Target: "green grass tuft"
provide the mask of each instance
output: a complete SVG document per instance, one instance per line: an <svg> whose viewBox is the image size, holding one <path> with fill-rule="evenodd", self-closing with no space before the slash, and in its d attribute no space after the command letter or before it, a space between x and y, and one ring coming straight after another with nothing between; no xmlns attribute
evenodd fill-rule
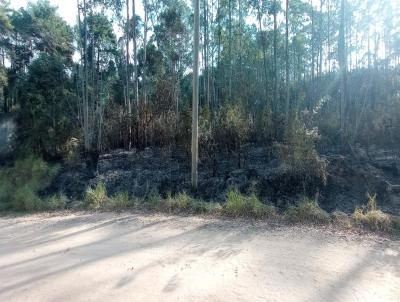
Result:
<svg viewBox="0 0 400 302"><path fill-rule="evenodd" d="M99 183L93 188L89 188L86 192L84 201L87 207L91 209L98 209L103 208L108 201L109 200L105 186L103 183Z"/></svg>
<svg viewBox="0 0 400 302"><path fill-rule="evenodd" d="M303 222L320 223L325 223L329 222L330 218L329 214L322 209L320 207L317 201L309 199L304 199L296 206L292 206L288 208L285 212L285 216L289 221L294 222L298 222L305 223Z"/></svg>
<svg viewBox="0 0 400 302"><path fill-rule="evenodd" d="M45 200L45 209L48 210L52 211L65 209L67 204L68 199L65 195L61 194L57 194L59 195L54 195L50 197Z"/></svg>
<svg viewBox="0 0 400 302"><path fill-rule="evenodd" d="M108 199L104 206L106 209L111 210L121 210L136 206L135 205L135 201L130 199L129 195L127 192L123 192L115 195Z"/></svg>
<svg viewBox="0 0 400 302"><path fill-rule="evenodd" d="M276 211L275 207L271 206L265 205L254 195L248 196L243 195L236 190L232 190L228 192L226 200L225 213L230 216L235 217L253 217L261 219L262 218L272 217L276 215Z"/></svg>

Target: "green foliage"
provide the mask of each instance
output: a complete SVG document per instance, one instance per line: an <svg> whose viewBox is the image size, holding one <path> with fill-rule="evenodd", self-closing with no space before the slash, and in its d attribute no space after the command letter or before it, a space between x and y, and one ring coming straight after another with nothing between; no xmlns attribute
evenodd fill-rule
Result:
<svg viewBox="0 0 400 302"><path fill-rule="evenodd" d="M232 190L227 193L225 213L230 216L237 217L241 217L245 216L259 218L270 218L276 215L276 209L272 206L265 205L254 195L249 196L245 196L241 194L236 190Z"/></svg>
<svg viewBox="0 0 400 302"><path fill-rule="evenodd" d="M50 166L42 160L33 156L28 156L27 158L17 160L13 166L9 168L4 168L0 170L0 203L2 211L3 210L32 211L43 210L50 208L51 210L52 205L48 205L48 201L43 201L38 195L39 192L47 187L51 183L59 168L58 166Z"/></svg>
<svg viewBox="0 0 400 302"><path fill-rule="evenodd" d="M219 110L217 118L217 124L215 128L215 140L219 142L220 146L229 150L236 151L240 151L241 143L242 145L249 133L252 122L247 115L245 111L243 106L236 104L227 103Z"/></svg>
<svg viewBox="0 0 400 302"><path fill-rule="evenodd" d="M392 221L393 229L396 231L394 232L400 233L400 216L394 216L396 217L392 217Z"/></svg>
<svg viewBox="0 0 400 302"><path fill-rule="evenodd" d="M34 191L31 187L27 186L22 186L24 187L17 188L13 193L11 198L12 202L12 209L18 211L28 211L26 212L37 211L41 210L45 207L43 202Z"/></svg>
<svg viewBox="0 0 400 302"><path fill-rule="evenodd" d="M108 199L105 205L105 208L111 210L121 210L129 208L134 206L135 204L134 200L130 199L129 194L126 192L121 192L112 197Z"/></svg>
<svg viewBox="0 0 400 302"><path fill-rule="evenodd" d="M68 199L65 195L61 194L57 194L52 196L51 196L45 200L45 206L46 210L60 210L65 209L67 205Z"/></svg>
<svg viewBox="0 0 400 302"><path fill-rule="evenodd" d="M159 206L160 202L162 201L162 197L160 195L157 190L153 189L147 195L145 199L145 204L149 209L156 210Z"/></svg>
<svg viewBox="0 0 400 302"><path fill-rule="evenodd" d="M288 220L292 222L299 222L303 223L307 222L316 223L325 223L329 222L330 218L328 213L321 209L317 201L305 198L300 201L298 205L289 207L285 212L285 215Z"/></svg>
<svg viewBox="0 0 400 302"><path fill-rule="evenodd" d="M172 211L177 209L181 210L185 210L188 208L192 201L191 197L189 196L185 193L180 193L174 197L169 196L164 202L164 204L165 206L168 211Z"/></svg>
<svg viewBox="0 0 400 302"><path fill-rule="evenodd" d="M86 192L84 202L84 204L87 208L95 210L122 210L130 208L135 206L135 200L131 199L127 192L120 192L113 196L109 197L106 189L104 184L100 182L93 188L89 188Z"/></svg>
<svg viewBox="0 0 400 302"><path fill-rule="evenodd" d="M285 144L275 144L274 147L276 153L288 169L288 181L290 186L299 190L308 195L314 195L318 188L326 184L327 176L326 165L325 161L321 159L315 149L315 143L318 138L318 133L316 129L308 130L302 122L295 118L286 131L285 140Z"/></svg>
<svg viewBox="0 0 400 302"><path fill-rule="evenodd" d="M179 193L174 196L169 195L164 200L156 191L152 191L146 198L144 204L145 208L152 210L171 213L178 213L182 212L186 213L203 214L209 213L211 214L215 213L216 214L222 212L222 207L217 203L212 203L203 201L192 197L184 192Z"/></svg>
<svg viewBox="0 0 400 302"><path fill-rule="evenodd" d="M109 199L106 189L104 184L100 182L93 188L88 188L86 192L84 201L87 207L91 209L99 209L103 207L108 203Z"/></svg>
<svg viewBox="0 0 400 302"><path fill-rule="evenodd" d="M20 146L24 149L29 149L49 157L56 157L61 155L64 147L70 139L73 133L72 129L70 105L68 104L69 98L72 94L69 80L65 71L65 67L60 57L41 54L29 67L28 76L24 84L24 89L22 93L21 106L18 117L20 128L20 139L25 143Z"/></svg>

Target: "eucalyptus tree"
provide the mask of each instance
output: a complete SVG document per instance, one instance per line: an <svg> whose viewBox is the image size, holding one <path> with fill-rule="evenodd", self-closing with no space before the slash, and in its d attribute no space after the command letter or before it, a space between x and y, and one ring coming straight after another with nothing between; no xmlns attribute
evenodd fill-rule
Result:
<svg viewBox="0 0 400 302"><path fill-rule="evenodd" d="M200 7L199 0L194 0L194 31L193 42L194 46L193 75L193 86L192 109L192 161L192 173L191 171L192 188L197 191L198 181L198 156L199 158L198 149L198 119L199 97L199 50L200 28Z"/></svg>

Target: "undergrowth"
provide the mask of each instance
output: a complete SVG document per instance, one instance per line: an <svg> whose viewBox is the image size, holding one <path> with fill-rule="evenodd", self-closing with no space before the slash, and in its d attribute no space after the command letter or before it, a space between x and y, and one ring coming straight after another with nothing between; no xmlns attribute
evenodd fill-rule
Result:
<svg viewBox="0 0 400 302"><path fill-rule="evenodd" d="M59 170L59 166L55 165L50 165L41 159L32 155L22 159L17 160L13 166L0 169L0 210L5 211L28 211L26 212L52 210L65 208L66 200L65 196L57 195L44 199L39 196L39 192L43 190L50 185L55 176Z"/></svg>
<svg viewBox="0 0 400 302"><path fill-rule="evenodd" d="M369 195L367 206L362 207L355 210L353 214L353 219L357 225L361 225L375 231L382 231L387 232L393 229L396 229L396 221L388 214L384 213L380 210L378 210L377 205L376 195Z"/></svg>
<svg viewBox="0 0 400 302"><path fill-rule="evenodd" d="M274 206L270 205L264 205L255 195L247 196L243 195L236 190L232 190L227 193L226 203L224 211L227 215L234 217L241 217L248 216L246 217L265 218L270 218L276 215L276 210Z"/></svg>
<svg viewBox="0 0 400 302"><path fill-rule="evenodd" d="M299 202L298 205L289 207L285 212L285 216L289 221L294 222L298 222L325 223L329 222L330 218L329 214L320 207L317 201L311 199L305 198Z"/></svg>

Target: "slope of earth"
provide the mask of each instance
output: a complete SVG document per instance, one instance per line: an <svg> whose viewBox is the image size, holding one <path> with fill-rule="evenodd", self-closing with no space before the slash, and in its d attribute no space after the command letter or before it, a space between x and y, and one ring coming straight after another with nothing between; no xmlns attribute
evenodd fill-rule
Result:
<svg viewBox="0 0 400 302"><path fill-rule="evenodd" d="M400 295L400 242L372 236L347 234L324 229L304 228L270 225L261 222L239 221L157 215L97 213L75 213L62 216L37 215L22 217L0 217L0 301L28 301L32 302L60 301L210 301L282 301L328 301L361 301L398 302Z"/></svg>
<svg viewBox="0 0 400 302"><path fill-rule="evenodd" d="M68 168L64 168L51 187L50 192L61 192L65 194L72 200L82 199L87 188L100 182L104 183L110 195L120 192L125 192L138 197L144 197L153 191L166 195L184 191L190 192L190 156L181 150L173 148L162 149L150 148L143 151L116 151L100 156L97 173L90 177L84 164ZM379 207L390 214L400 215L400 158L395 150L381 150L372 148L367 150L357 147L352 154L345 155L336 153L321 155L327 164L327 185L320 188L320 202L323 208L328 211L340 210L349 213L353 212L356 207L366 203L368 193L377 194ZM299 183L295 184L289 181L288 172L280 162L271 155L271 149L249 145L243 148L243 153L240 158L240 167L238 154L220 154L216 156L215 160L204 158L200 161L199 174L199 184L198 197L219 202L224 201L227 191L232 187L237 188L245 194L256 193L263 202L271 202L283 207L298 200L303 186Z"/></svg>

